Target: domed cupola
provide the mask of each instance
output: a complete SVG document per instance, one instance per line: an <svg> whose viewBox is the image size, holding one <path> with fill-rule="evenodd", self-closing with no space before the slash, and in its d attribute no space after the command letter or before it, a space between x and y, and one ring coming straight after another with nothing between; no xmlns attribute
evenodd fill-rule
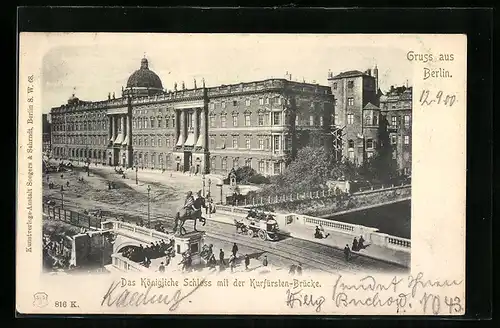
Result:
<svg viewBox="0 0 500 328"><path fill-rule="evenodd" d="M158 75L151 70L150 71L148 61L145 57L141 61L140 69L137 70L128 78L127 85L124 91L124 96L128 95L138 97L143 96L147 96L156 94L163 93L163 88L162 83Z"/></svg>

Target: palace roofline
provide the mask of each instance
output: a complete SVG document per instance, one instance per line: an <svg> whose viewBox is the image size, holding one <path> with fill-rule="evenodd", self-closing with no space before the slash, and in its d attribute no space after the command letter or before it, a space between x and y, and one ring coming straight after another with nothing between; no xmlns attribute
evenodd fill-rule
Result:
<svg viewBox="0 0 500 328"><path fill-rule="evenodd" d="M200 100L207 96L211 98L221 97L231 95L252 94L270 90L282 89L291 87L291 91L312 93L324 95L331 95L331 90L329 86L288 80L284 78L269 78L269 79L246 82L224 85L224 84L212 87L204 87L174 91L170 90L158 95L135 97L131 98L132 104L181 101L190 100ZM95 109L114 108L127 106L128 102L128 97L123 97L112 99L107 99L99 101L79 101L69 104L65 104L51 108L51 114L53 110L64 109ZM136 87L133 89L146 89L142 87Z"/></svg>

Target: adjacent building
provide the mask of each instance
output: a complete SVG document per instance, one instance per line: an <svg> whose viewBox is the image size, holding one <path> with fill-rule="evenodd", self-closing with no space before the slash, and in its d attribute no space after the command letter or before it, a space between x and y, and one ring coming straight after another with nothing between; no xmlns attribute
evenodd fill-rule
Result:
<svg viewBox="0 0 500 328"><path fill-rule="evenodd" d="M272 79L212 87L206 87L204 80L199 87L194 80L194 87L188 90L183 82L179 89L176 83L173 90L165 90L160 79L149 67L148 59L143 58L139 69L130 76L120 98L108 94L108 100L94 102L82 101L73 95L66 104L51 109L52 123L52 142L53 156L57 158L86 161L115 166L227 174L233 167L248 166L265 175L275 175L283 171L301 147L323 145L329 149L332 145L332 129L334 125L334 99L331 87L291 81L287 79Z"/></svg>
<svg viewBox="0 0 500 328"><path fill-rule="evenodd" d="M48 114L42 114L42 151L47 154L50 153L51 149L51 124L48 117Z"/></svg>
<svg viewBox="0 0 500 328"><path fill-rule="evenodd" d="M391 86L390 90L384 95L380 96L380 104L381 112L387 124L392 154L392 159L396 161L399 169L403 175L411 175L412 149L412 87L405 86L397 87Z"/></svg>
<svg viewBox="0 0 500 328"><path fill-rule="evenodd" d="M334 119L336 128L335 139L338 142L334 145L342 155L342 158L346 158L356 164L361 165L365 159L373 157L378 151L381 146L380 140L383 138L384 128L380 121L380 116L379 99L380 91L378 88L378 69L376 66L373 70L369 69L364 72L356 70L342 72L336 75L330 72L328 74L328 83L331 88L335 101L335 115Z"/></svg>

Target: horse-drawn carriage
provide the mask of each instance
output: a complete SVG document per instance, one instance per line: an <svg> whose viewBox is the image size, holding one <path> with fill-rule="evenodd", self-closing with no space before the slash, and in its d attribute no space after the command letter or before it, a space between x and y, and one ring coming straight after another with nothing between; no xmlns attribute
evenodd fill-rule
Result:
<svg viewBox="0 0 500 328"><path fill-rule="evenodd" d="M236 219L234 220L237 230L240 230L242 234L246 234L250 237L258 236L262 240L266 241L267 240L275 241L279 239L278 233L279 231L278 223L271 214L259 213L251 210L245 219L238 220Z"/></svg>

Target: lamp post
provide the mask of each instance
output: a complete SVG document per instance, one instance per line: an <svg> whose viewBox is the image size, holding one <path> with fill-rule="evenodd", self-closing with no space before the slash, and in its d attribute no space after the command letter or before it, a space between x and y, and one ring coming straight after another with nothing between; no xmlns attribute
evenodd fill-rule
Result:
<svg viewBox="0 0 500 328"><path fill-rule="evenodd" d="M208 179L208 195L211 195L211 179Z"/></svg>
<svg viewBox="0 0 500 328"><path fill-rule="evenodd" d="M137 157L135 160L135 174L136 172L135 179L136 185L138 185L138 168Z"/></svg>
<svg viewBox="0 0 500 328"><path fill-rule="evenodd" d="M61 209L64 209L64 201L63 197L64 193L63 194L64 189L62 185L61 186L60 190L61 194Z"/></svg>
<svg viewBox="0 0 500 328"><path fill-rule="evenodd" d="M148 227L149 229L151 225L150 224L150 194L151 188L149 184L147 189L148 193Z"/></svg>

